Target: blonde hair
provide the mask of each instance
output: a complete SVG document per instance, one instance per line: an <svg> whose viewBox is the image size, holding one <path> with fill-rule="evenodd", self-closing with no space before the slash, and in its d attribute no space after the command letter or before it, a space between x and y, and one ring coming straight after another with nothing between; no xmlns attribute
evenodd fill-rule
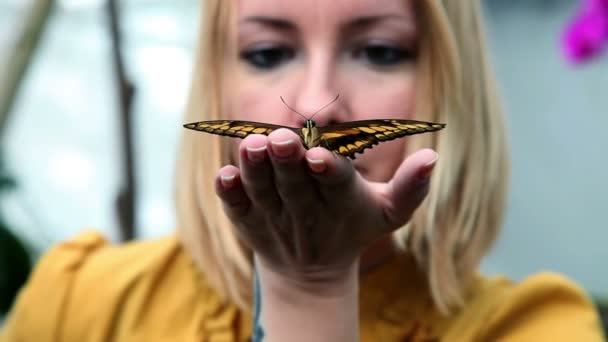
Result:
<svg viewBox="0 0 608 342"><path fill-rule="evenodd" d="M448 123L448 128L439 134L418 135L407 139L409 152L422 146L431 146L439 152L440 159L434 173L429 194L408 225L397 232L394 236L399 245L413 254L427 274L430 291L437 307L446 314L452 308L464 305L467 286L480 261L492 244L500 228L506 196L508 173L508 157L503 118L487 58L481 20L480 6L477 0L445 1L418 1L421 37L419 67L421 78L416 104L417 119ZM182 137L176 175L176 199L178 228L182 242L210 283L219 293L245 310L250 310L252 301L252 254L236 237L213 188L215 173L229 161L229 144L220 137L186 132ZM204 2L197 56L185 122L219 119L222 108L223 65L231 21L230 1L208 0Z"/></svg>

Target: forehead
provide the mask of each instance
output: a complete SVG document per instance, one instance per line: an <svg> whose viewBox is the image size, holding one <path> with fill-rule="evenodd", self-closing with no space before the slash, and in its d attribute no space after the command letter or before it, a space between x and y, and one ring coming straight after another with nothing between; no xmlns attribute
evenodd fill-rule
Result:
<svg viewBox="0 0 608 342"><path fill-rule="evenodd" d="M355 17L388 16L395 15L404 16L413 20L414 16L412 4L413 0L297 0L293 1L285 0L238 0L237 17L241 19L251 16L262 16L280 17L298 23L319 23L327 21L331 21L339 23L348 21Z"/></svg>

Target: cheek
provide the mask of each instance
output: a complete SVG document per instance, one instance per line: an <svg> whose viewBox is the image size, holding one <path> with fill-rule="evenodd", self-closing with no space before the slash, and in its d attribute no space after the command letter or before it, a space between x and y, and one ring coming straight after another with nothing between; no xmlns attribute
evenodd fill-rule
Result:
<svg viewBox="0 0 608 342"><path fill-rule="evenodd" d="M381 84L363 87L357 91L358 95L353 97L352 120L383 119L414 119L415 97L415 73L411 72L398 78L385 79ZM365 178L371 181L386 182L390 180L403 160L406 149L407 137L378 144L371 149L365 150L364 154L358 154L355 163Z"/></svg>
<svg viewBox="0 0 608 342"><path fill-rule="evenodd" d="M412 119L415 105L416 79L414 71L385 78L376 82L371 81L351 83L349 86L352 94L352 112L353 120L376 119L380 118L385 119Z"/></svg>
<svg viewBox="0 0 608 342"><path fill-rule="evenodd" d="M385 142L375 146L374 148L366 150L363 155L357 155L357 158L354 163L355 167L359 170L364 178L370 181L377 182L388 182L393 176L395 172L401 163L404 155L405 148L404 141L400 139L388 142Z"/></svg>
<svg viewBox="0 0 608 342"><path fill-rule="evenodd" d="M250 88L241 86L237 87L227 94L229 106L226 115L229 119L236 120L259 121L266 121L270 118L265 114L269 112L268 104L266 100L267 96L263 92L258 90L254 87Z"/></svg>
<svg viewBox="0 0 608 342"><path fill-rule="evenodd" d="M228 105L227 110L226 117L233 120L241 120L262 122L280 125L287 125L291 123L285 120L293 117L286 110L280 99L281 96L285 97L287 94L285 90L286 87L281 84L267 85L268 79L259 75L252 75L239 66L234 76L230 87L224 94Z"/></svg>

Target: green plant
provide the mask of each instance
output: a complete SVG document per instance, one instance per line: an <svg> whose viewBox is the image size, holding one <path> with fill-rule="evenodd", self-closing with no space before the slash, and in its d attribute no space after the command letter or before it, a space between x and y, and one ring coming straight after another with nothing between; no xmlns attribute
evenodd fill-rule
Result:
<svg viewBox="0 0 608 342"><path fill-rule="evenodd" d="M6 221L2 216L2 212L0 212L0 316L6 314L10 309L19 290L25 282L31 270L31 262L30 255L24 243L20 241L18 237L11 232ZM0 198L8 191L16 188L16 182L8 175L4 166L2 158L0 158Z"/></svg>
<svg viewBox="0 0 608 342"><path fill-rule="evenodd" d="M19 290L26 280L31 269L31 263L28 251L16 236L10 232L6 226L0 223L0 315L6 314L10 309L15 298Z"/></svg>
<svg viewBox="0 0 608 342"><path fill-rule="evenodd" d="M598 310L606 335L608 336L608 299L604 298L605 299L597 298L595 300L595 304Z"/></svg>

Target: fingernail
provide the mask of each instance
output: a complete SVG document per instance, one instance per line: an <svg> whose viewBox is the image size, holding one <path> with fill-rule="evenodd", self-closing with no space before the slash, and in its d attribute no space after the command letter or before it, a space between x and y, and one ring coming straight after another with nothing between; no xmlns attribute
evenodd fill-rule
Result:
<svg viewBox="0 0 608 342"><path fill-rule="evenodd" d="M253 162L258 163L264 161L266 153L266 146L262 146L260 147L247 147L246 150L248 159Z"/></svg>
<svg viewBox="0 0 608 342"><path fill-rule="evenodd" d="M276 156L284 158L285 157L289 157L294 151L295 142L292 138L288 140L282 141L271 141L272 150L273 152Z"/></svg>
<svg viewBox="0 0 608 342"><path fill-rule="evenodd" d="M424 165L420 171L418 175L419 180L422 181L427 181L430 177L438 160L438 156L439 157L437 153L435 153L435 157L429 162Z"/></svg>
<svg viewBox="0 0 608 342"><path fill-rule="evenodd" d="M321 173L326 170L326 165L324 161L320 159L318 160L306 158L310 168L315 172L317 173Z"/></svg>
<svg viewBox="0 0 608 342"><path fill-rule="evenodd" d="M234 185L235 175L231 175L227 176L222 175L220 178L221 183L224 188L229 188L233 186Z"/></svg>

